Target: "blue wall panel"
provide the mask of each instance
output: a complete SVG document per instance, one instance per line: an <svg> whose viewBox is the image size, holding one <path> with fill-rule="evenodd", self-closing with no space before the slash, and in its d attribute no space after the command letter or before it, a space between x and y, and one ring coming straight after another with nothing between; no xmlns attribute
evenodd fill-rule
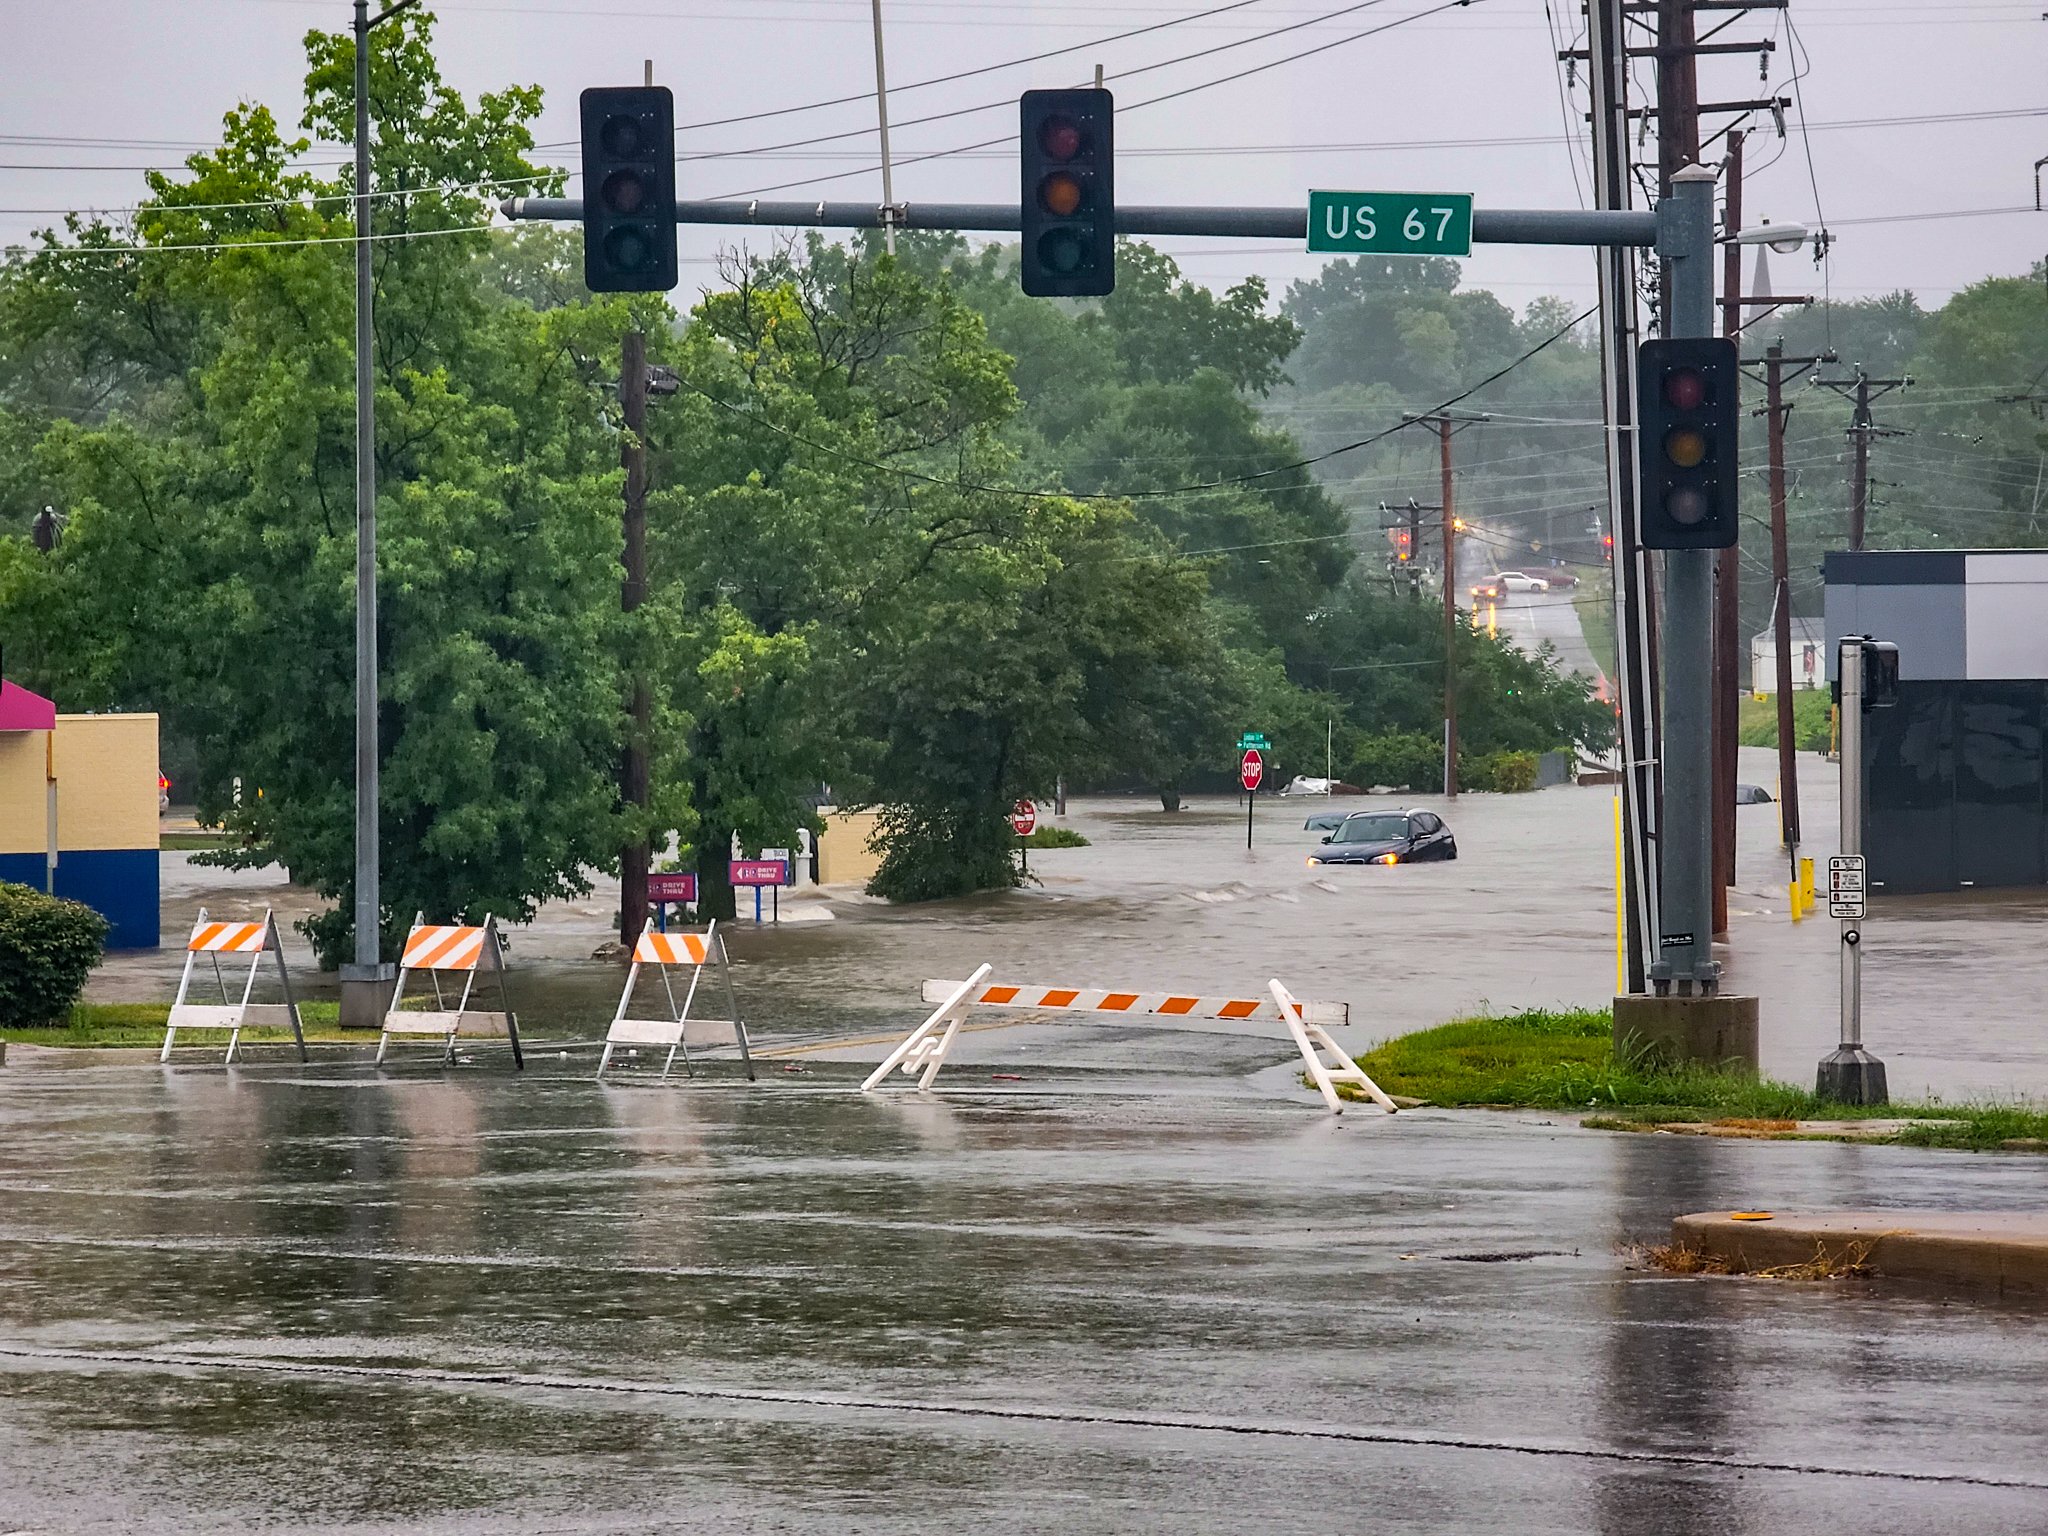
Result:
<svg viewBox="0 0 2048 1536"><path fill-rule="evenodd" d="M61 850L57 867L55 895L88 904L107 918L111 926L107 941L108 949L154 948L160 945L159 854L155 848L128 850ZM45 856L39 853L0 855L0 880L27 885L39 891L44 888Z"/></svg>

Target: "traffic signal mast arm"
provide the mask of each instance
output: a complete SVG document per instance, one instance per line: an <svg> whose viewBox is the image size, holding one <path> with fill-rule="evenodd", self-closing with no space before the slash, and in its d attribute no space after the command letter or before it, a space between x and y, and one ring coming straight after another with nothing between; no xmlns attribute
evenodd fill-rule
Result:
<svg viewBox="0 0 2048 1536"><path fill-rule="evenodd" d="M974 232L1021 232L1023 216L1019 203L902 203L886 221L883 206L872 202L736 201L677 202L674 215L678 224L859 229L915 229ZM1658 241L1658 214L1639 210L1540 210L1474 208L1474 243L1653 247ZM1168 205L1123 205L1113 209L1114 232L1126 236L1178 236L1306 240L1306 205L1290 207ZM584 199L523 197L503 200L499 211L513 221L581 222L584 216Z"/></svg>

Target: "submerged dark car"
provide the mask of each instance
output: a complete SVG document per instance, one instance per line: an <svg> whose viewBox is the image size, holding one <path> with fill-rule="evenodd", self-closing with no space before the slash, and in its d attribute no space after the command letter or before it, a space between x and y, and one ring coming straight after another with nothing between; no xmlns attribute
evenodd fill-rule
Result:
<svg viewBox="0 0 2048 1536"><path fill-rule="evenodd" d="M1458 847L1450 830L1437 815L1423 810L1354 812L1307 858L1310 865L1361 864L1395 864L1456 859Z"/></svg>

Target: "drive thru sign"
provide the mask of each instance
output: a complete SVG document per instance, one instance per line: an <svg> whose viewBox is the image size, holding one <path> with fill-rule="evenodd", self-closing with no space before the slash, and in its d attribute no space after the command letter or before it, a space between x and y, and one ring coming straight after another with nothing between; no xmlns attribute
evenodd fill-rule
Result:
<svg viewBox="0 0 2048 1536"><path fill-rule="evenodd" d="M1244 788L1249 791L1255 791L1262 781L1264 770L1263 755L1257 748L1245 750L1240 765L1240 779Z"/></svg>

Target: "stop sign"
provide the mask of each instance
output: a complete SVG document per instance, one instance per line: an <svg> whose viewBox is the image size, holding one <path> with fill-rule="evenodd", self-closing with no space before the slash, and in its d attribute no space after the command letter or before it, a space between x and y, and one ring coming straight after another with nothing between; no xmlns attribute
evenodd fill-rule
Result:
<svg viewBox="0 0 2048 1536"><path fill-rule="evenodd" d="M1018 836L1025 837L1030 836L1036 827L1037 815L1035 805L1030 799L1022 799L1015 804L1010 820L1012 827Z"/></svg>
<svg viewBox="0 0 2048 1536"><path fill-rule="evenodd" d="M1240 780L1246 790L1255 791L1263 779L1264 767L1262 754L1257 748L1245 750L1240 765Z"/></svg>

